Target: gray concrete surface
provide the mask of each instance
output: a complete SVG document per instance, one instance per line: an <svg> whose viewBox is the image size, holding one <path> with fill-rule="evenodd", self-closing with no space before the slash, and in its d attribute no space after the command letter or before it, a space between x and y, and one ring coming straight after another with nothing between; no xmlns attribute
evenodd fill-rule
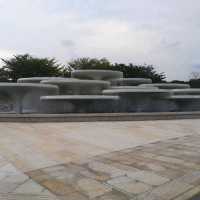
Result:
<svg viewBox="0 0 200 200"><path fill-rule="evenodd" d="M40 82L44 84L48 84L57 85L59 88L59 94L62 95L95 95L102 94L102 90L109 88L110 84L111 83L107 81L93 80L83 80L73 79L70 79L66 80L47 80Z"/></svg>
<svg viewBox="0 0 200 200"><path fill-rule="evenodd" d="M73 78L83 79L102 80L110 80L114 79L123 78L123 73L119 71L105 70L76 70L74 71L73 71L71 75L72 75Z"/></svg>

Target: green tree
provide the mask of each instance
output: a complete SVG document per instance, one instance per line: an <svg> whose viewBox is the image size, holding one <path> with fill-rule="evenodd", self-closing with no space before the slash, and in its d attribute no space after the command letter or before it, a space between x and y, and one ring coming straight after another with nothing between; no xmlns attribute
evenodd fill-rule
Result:
<svg viewBox="0 0 200 200"><path fill-rule="evenodd" d="M23 55L15 55L13 58L9 59L0 59L2 60L4 65L3 66L0 71L0 80L9 80L13 82L16 82L18 78L31 77L35 77L50 76L48 77L57 76L63 76L64 68L64 67L57 63L57 61L53 58L54 59L44 58L38 58L28 55L30 54L27 54Z"/></svg>
<svg viewBox="0 0 200 200"><path fill-rule="evenodd" d="M72 60L72 61L68 63L68 67L78 70L77 69L83 70L86 69L94 69L111 70L122 71L124 75L125 78L151 78L154 83L159 82L164 82L166 78L165 74L156 72L156 71L152 65L134 65L131 63L127 65L128 64L118 63L112 64L110 61L104 58L100 59L92 58L77 58L79 59Z"/></svg>
<svg viewBox="0 0 200 200"><path fill-rule="evenodd" d="M93 58L77 58L79 59L75 59L68 63L68 67L72 69L78 70L91 69L112 69L113 66L112 65L106 58L99 59Z"/></svg>

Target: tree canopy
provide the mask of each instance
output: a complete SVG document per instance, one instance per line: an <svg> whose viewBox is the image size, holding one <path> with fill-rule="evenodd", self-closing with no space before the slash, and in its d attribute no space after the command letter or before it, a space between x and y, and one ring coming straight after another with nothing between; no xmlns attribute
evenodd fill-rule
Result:
<svg viewBox="0 0 200 200"><path fill-rule="evenodd" d="M16 82L18 78L31 77L39 77L46 76L51 77L60 76L69 77L72 70L83 69L81 70L88 69L111 70L122 71L125 78L150 78L154 82L164 82L166 77L164 73L158 73L152 65L135 65L131 63L130 64L116 63L112 63L105 58L100 59L92 58L81 58L75 59L68 63L66 67L57 63L57 61L53 58L40 58L34 57L28 54L23 55L16 55L9 59L1 59L4 65L0 70L0 81L9 81Z"/></svg>
<svg viewBox="0 0 200 200"><path fill-rule="evenodd" d="M122 71L124 75L125 78L148 78L152 79L153 82L161 82L165 81L166 76L165 75L163 72L161 73L156 72L156 71L152 65L135 65L131 63L129 64L119 64L117 63L113 64L108 60L104 58L100 59L92 58L80 58L73 60L67 64L69 68L85 70L83 69L98 69Z"/></svg>
<svg viewBox="0 0 200 200"><path fill-rule="evenodd" d="M23 55L15 55L13 58L9 59L0 59L2 60L4 65L3 66L0 71L0 76L1 81L9 80L15 82L18 78L31 77L35 77L50 76L48 77L55 76L62 76L63 74L63 66L57 63L57 62L53 57L52 59L46 58L38 58L28 55L30 54L27 54Z"/></svg>

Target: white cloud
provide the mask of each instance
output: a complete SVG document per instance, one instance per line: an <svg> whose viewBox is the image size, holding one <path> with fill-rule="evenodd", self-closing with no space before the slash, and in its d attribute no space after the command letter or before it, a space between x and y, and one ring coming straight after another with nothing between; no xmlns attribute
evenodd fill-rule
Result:
<svg viewBox="0 0 200 200"><path fill-rule="evenodd" d="M79 0L60 0L56 1L52 0L0 0L0 17L1 35L0 40L1 48L0 55L3 56L9 55L4 52L19 53L28 53L39 56L55 57L63 62L75 57L89 56L90 57L107 57L113 61L122 62L146 63L155 65L158 70L166 72L169 79L187 79L191 71L194 70L193 65L199 58L198 54L200 45L200 27L199 16L200 4L199 0L170 0L166 1L160 0L117 0L87 0L83 1Z"/></svg>

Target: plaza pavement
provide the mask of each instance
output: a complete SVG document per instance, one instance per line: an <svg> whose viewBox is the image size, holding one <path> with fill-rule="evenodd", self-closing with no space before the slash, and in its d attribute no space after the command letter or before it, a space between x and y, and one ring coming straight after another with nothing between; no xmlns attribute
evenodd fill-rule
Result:
<svg viewBox="0 0 200 200"><path fill-rule="evenodd" d="M200 119L192 120L146 121L124 122L88 122L80 123L0 123L0 200L89 200L87 199L97 200L185 200L189 199L200 192Z"/></svg>

